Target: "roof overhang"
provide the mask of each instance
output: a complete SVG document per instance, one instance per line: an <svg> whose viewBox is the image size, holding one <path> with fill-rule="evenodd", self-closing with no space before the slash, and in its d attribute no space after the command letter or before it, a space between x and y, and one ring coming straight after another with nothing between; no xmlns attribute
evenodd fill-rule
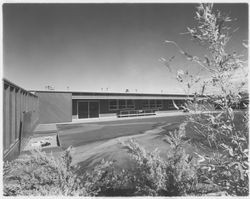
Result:
<svg viewBox="0 0 250 199"><path fill-rule="evenodd" d="M192 97L174 96L138 96L126 95L122 96L120 95L114 96L116 95L108 96L109 95L105 96L106 95L100 96L86 95L82 95L74 96L73 94L72 99L93 99L91 100L98 99L104 99L108 100L115 99L124 99L141 100L151 100L149 99L156 100L182 100L193 99Z"/></svg>

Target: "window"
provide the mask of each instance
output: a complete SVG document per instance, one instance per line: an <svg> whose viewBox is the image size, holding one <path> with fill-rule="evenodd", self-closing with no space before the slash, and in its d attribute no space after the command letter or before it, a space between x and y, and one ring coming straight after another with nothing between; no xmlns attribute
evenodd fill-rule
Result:
<svg viewBox="0 0 250 199"><path fill-rule="evenodd" d="M135 107L135 105L134 100L110 100L109 103L109 110L114 110L129 109L134 109Z"/></svg>
<svg viewBox="0 0 250 199"><path fill-rule="evenodd" d="M119 100L119 109L125 109L126 107L126 100Z"/></svg>
<svg viewBox="0 0 250 199"><path fill-rule="evenodd" d="M156 107L158 108L162 108L162 101L161 100L157 100L156 103Z"/></svg>
<svg viewBox="0 0 250 199"><path fill-rule="evenodd" d="M127 108L132 109L136 108L135 107L134 101L132 100L127 100Z"/></svg>
<svg viewBox="0 0 250 199"><path fill-rule="evenodd" d="M143 100L143 107L144 109L149 108L150 108L149 101L147 100Z"/></svg>
<svg viewBox="0 0 250 199"><path fill-rule="evenodd" d="M155 108L155 100L150 100L150 108Z"/></svg>
<svg viewBox="0 0 250 199"><path fill-rule="evenodd" d="M77 115L78 114L77 111L77 100L73 99L72 102L72 115Z"/></svg>
<svg viewBox="0 0 250 199"><path fill-rule="evenodd" d="M173 100L167 100L167 106L168 110L172 110L175 109L173 102Z"/></svg>
<svg viewBox="0 0 250 199"><path fill-rule="evenodd" d="M112 110L117 110L118 108L118 100L110 100L109 103L109 109Z"/></svg>

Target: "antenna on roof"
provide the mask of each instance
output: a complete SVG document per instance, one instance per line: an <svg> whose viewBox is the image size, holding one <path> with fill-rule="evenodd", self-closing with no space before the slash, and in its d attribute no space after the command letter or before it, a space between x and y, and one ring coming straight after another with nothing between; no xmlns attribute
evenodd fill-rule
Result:
<svg viewBox="0 0 250 199"><path fill-rule="evenodd" d="M50 90L55 90L54 86L47 85L46 87L45 85L45 89Z"/></svg>

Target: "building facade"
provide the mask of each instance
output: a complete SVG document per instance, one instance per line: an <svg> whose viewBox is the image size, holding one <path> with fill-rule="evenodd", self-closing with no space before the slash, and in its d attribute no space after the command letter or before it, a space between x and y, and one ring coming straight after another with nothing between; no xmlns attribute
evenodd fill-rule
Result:
<svg viewBox="0 0 250 199"><path fill-rule="evenodd" d="M35 93L39 99L39 123L50 123L69 122L81 119L94 118L107 118L128 117L139 116L154 115L172 110L176 110L176 107L180 107L188 99L192 99L193 96L182 95L158 94L125 93L83 92L70 92L48 91L36 91Z"/></svg>

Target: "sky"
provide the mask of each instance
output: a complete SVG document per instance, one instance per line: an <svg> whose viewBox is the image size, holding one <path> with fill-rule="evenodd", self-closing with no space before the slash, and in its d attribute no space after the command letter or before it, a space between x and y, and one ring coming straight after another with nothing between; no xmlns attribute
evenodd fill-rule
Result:
<svg viewBox="0 0 250 199"><path fill-rule="evenodd" d="M199 72L199 67L192 64L179 54L175 47L164 43L165 39L175 41L185 50L191 54L203 56L205 52L203 48L190 40L190 36L179 34L187 31L186 27L194 27L195 4L133 4L41 4L3 4L3 77L28 90L45 90L45 86L51 85L57 90L104 92L124 92L127 88L130 92L147 93L184 93L183 89L177 81L175 71L188 68L193 73ZM248 4L215 4L215 8L229 14L233 19L238 18L232 25L240 28L235 34L229 44L229 51L237 51L247 56L247 51L242 44L242 40L248 40ZM162 57L167 59L174 56L172 73L158 60Z"/></svg>

